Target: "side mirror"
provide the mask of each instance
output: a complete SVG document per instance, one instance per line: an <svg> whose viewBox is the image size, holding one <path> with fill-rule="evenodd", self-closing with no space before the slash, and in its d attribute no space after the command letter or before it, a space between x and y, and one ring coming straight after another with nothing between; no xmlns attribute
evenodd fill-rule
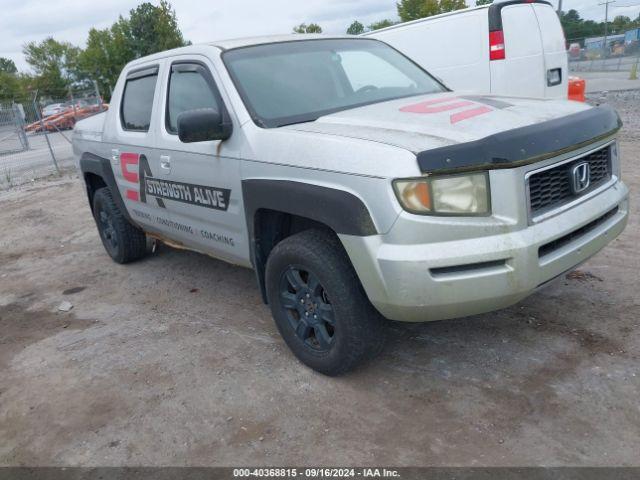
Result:
<svg viewBox="0 0 640 480"><path fill-rule="evenodd" d="M219 140L226 140L231 136L232 130L232 123L224 120L222 114L217 110L210 108L202 108L183 112L177 117L178 136L181 141L185 143Z"/></svg>

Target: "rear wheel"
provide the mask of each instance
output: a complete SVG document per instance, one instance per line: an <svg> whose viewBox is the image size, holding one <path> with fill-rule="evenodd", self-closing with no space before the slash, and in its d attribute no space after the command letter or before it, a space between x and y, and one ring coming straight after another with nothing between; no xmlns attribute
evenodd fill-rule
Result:
<svg viewBox="0 0 640 480"><path fill-rule="evenodd" d="M145 256L147 252L146 239L144 232L129 222L124 216L113 199L112 193L107 186L95 192L93 200L93 213L102 242L107 252L115 262L123 264L137 260Z"/></svg>
<svg viewBox="0 0 640 480"><path fill-rule="evenodd" d="M272 313L278 328L285 341L299 360L314 369L327 375L338 375L346 372L380 352L384 342L384 320L370 303L350 262L338 239L334 234L321 230L308 230L287 238L275 246L268 259L266 270L266 280L267 294Z"/></svg>

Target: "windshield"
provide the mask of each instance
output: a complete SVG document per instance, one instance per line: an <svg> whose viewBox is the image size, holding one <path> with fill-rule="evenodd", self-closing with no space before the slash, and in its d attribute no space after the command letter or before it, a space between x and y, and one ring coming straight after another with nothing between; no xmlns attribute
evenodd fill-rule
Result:
<svg viewBox="0 0 640 480"><path fill-rule="evenodd" d="M382 42L366 39L329 39L297 41L260 45L235 49L223 53L223 60L232 78L255 122L260 126L270 128L295 123L312 121L326 114L370 104L404 97L444 91L444 87L422 69L400 53Z"/></svg>

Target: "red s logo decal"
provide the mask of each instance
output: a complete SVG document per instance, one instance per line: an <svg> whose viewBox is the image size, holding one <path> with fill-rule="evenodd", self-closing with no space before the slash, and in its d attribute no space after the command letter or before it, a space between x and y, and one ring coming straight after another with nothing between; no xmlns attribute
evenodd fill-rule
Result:
<svg viewBox="0 0 640 480"><path fill-rule="evenodd" d="M404 112L422 114L433 114L451 110L454 110L469 106L478 105L475 102L454 97L449 98L439 98L405 106L400 108L400 111ZM450 115L450 123L454 124L463 120L494 111L490 108L483 105L473 108L464 110Z"/></svg>
<svg viewBox="0 0 640 480"><path fill-rule="evenodd" d="M123 178L129 182L139 184L139 176L138 171L139 159L139 155L134 153L123 153L120 155L121 169ZM139 194L138 190L126 189L126 196L128 200L139 201ZM129 170L130 165L135 167L135 169Z"/></svg>

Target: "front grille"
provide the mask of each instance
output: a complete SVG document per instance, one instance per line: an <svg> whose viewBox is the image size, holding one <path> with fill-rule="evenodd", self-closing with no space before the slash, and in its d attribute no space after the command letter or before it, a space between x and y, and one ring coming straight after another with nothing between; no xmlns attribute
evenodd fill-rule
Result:
<svg viewBox="0 0 640 480"><path fill-rule="evenodd" d="M530 208L532 216L536 216L565 204L589 192L607 182L611 177L611 157L610 153L611 147L607 146L582 157L562 164L556 167L541 171L530 176L528 181ZM571 186L572 180L570 176L572 168L577 164L587 161L590 166L590 186L580 193L574 194Z"/></svg>

